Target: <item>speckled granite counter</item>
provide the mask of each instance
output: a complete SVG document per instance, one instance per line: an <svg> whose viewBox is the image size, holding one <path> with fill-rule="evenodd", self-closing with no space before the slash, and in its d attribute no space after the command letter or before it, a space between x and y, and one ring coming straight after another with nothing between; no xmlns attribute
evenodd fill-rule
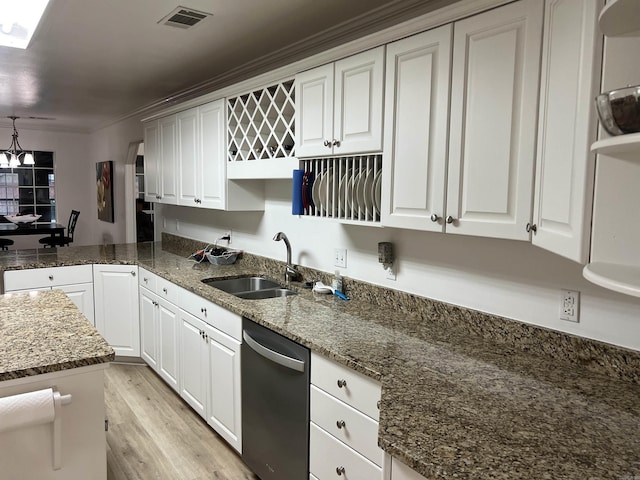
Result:
<svg viewBox="0 0 640 480"><path fill-rule="evenodd" d="M0 295L0 381L59 371L112 361L114 357L113 350L61 290L53 290L28 294Z"/></svg>
<svg viewBox="0 0 640 480"><path fill-rule="evenodd" d="M200 279L258 273L274 276L273 271L254 262L222 267L192 263L185 258L163 251L157 244L143 246L73 247L47 253L47 257L31 258L25 253L0 254L0 267L23 268L84 263L135 263L232 311L248 317L331 358L382 381L383 388L378 442L385 450L430 479L629 479L640 475L640 389L635 352L623 353L616 360L626 364L625 382L567 360L532 353L455 327L455 322L436 320L436 314L443 311L464 317L458 321L473 320L473 312L436 306L428 315L419 315L356 299L349 302L301 290L297 296L256 301L243 300L202 284ZM567 337L567 348L576 342ZM603 360L603 373L609 371Z"/></svg>

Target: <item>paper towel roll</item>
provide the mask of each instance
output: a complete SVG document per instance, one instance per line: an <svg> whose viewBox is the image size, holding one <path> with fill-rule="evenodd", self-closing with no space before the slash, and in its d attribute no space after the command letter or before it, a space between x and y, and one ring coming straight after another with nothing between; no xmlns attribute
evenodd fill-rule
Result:
<svg viewBox="0 0 640 480"><path fill-rule="evenodd" d="M55 410L53 392L51 388L0 398L0 432L10 431L20 428L52 422L55 417Z"/></svg>
<svg viewBox="0 0 640 480"><path fill-rule="evenodd" d="M304 170L300 169L294 169L293 172L292 197L292 215L302 215L304 212L302 196L302 187L304 172Z"/></svg>

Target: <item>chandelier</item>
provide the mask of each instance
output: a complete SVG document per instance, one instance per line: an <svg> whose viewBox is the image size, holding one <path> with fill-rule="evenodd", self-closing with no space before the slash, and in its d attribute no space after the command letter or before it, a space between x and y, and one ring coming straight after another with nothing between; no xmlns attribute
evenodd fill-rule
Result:
<svg viewBox="0 0 640 480"><path fill-rule="evenodd" d="M34 158L31 152L24 151L18 141L18 133L15 124L16 119L20 117L10 116L6 118L12 119L13 125L12 141L10 147L0 155L0 168L15 168L20 166L21 162L25 165L34 165Z"/></svg>

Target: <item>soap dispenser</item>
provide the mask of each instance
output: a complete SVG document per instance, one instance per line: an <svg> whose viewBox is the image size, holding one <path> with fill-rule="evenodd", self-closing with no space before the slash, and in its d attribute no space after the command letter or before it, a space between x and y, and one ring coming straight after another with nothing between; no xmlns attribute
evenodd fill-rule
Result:
<svg viewBox="0 0 640 480"><path fill-rule="evenodd" d="M343 290L343 282L342 277L340 274L339 270L335 270L335 272L334 276L332 280L332 288L340 292L344 291Z"/></svg>

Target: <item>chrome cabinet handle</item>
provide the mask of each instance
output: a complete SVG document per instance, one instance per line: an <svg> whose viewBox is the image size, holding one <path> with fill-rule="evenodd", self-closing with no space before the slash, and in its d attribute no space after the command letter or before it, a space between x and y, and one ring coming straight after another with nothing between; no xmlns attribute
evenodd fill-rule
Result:
<svg viewBox="0 0 640 480"><path fill-rule="evenodd" d="M377 402L377 407L378 411L380 409L380 405L381 401L379 399Z"/></svg>
<svg viewBox="0 0 640 480"><path fill-rule="evenodd" d="M49 277L48 277L50 281L53 281L54 277L53 275L49 275Z"/></svg>
<svg viewBox="0 0 640 480"><path fill-rule="evenodd" d="M147 277L143 277L143 281L146 283L148 283L148 278Z"/></svg>
<svg viewBox="0 0 640 480"><path fill-rule="evenodd" d="M451 224L455 222L456 220L455 218L450 215L446 217L446 222L447 224Z"/></svg>
<svg viewBox="0 0 640 480"><path fill-rule="evenodd" d="M337 386L340 388L346 387L347 385L347 384L346 380L342 379L338 379L340 380L337 380Z"/></svg>
<svg viewBox="0 0 640 480"><path fill-rule="evenodd" d="M205 317L207 314L207 309L203 307L201 309L201 313L204 313Z"/></svg>
<svg viewBox="0 0 640 480"><path fill-rule="evenodd" d="M537 225L535 224L527 223L526 228L526 232L529 233L531 232L536 233L537 231Z"/></svg>
<svg viewBox="0 0 640 480"><path fill-rule="evenodd" d="M136 276L136 272L134 271L129 272L131 273L131 275L135 277Z"/></svg>
<svg viewBox="0 0 640 480"><path fill-rule="evenodd" d="M343 466L339 466L337 467L336 468L336 472L338 476L345 474L345 468Z"/></svg>
<svg viewBox="0 0 640 480"><path fill-rule="evenodd" d="M336 423L338 429L341 429L346 427L345 421L343 420L338 420Z"/></svg>
<svg viewBox="0 0 640 480"><path fill-rule="evenodd" d="M165 294L167 294L168 293L167 288L164 288L162 289Z"/></svg>
<svg viewBox="0 0 640 480"><path fill-rule="evenodd" d="M325 147L331 147L331 142L329 140L325 140L323 143Z"/></svg>
<svg viewBox="0 0 640 480"><path fill-rule="evenodd" d="M333 139L332 146L339 147L340 147L341 142L339 140L335 139Z"/></svg>
<svg viewBox="0 0 640 480"><path fill-rule="evenodd" d="M439 221L441 217L434 213L430 216L430 218L432 222L437 222Z"/></svg>

